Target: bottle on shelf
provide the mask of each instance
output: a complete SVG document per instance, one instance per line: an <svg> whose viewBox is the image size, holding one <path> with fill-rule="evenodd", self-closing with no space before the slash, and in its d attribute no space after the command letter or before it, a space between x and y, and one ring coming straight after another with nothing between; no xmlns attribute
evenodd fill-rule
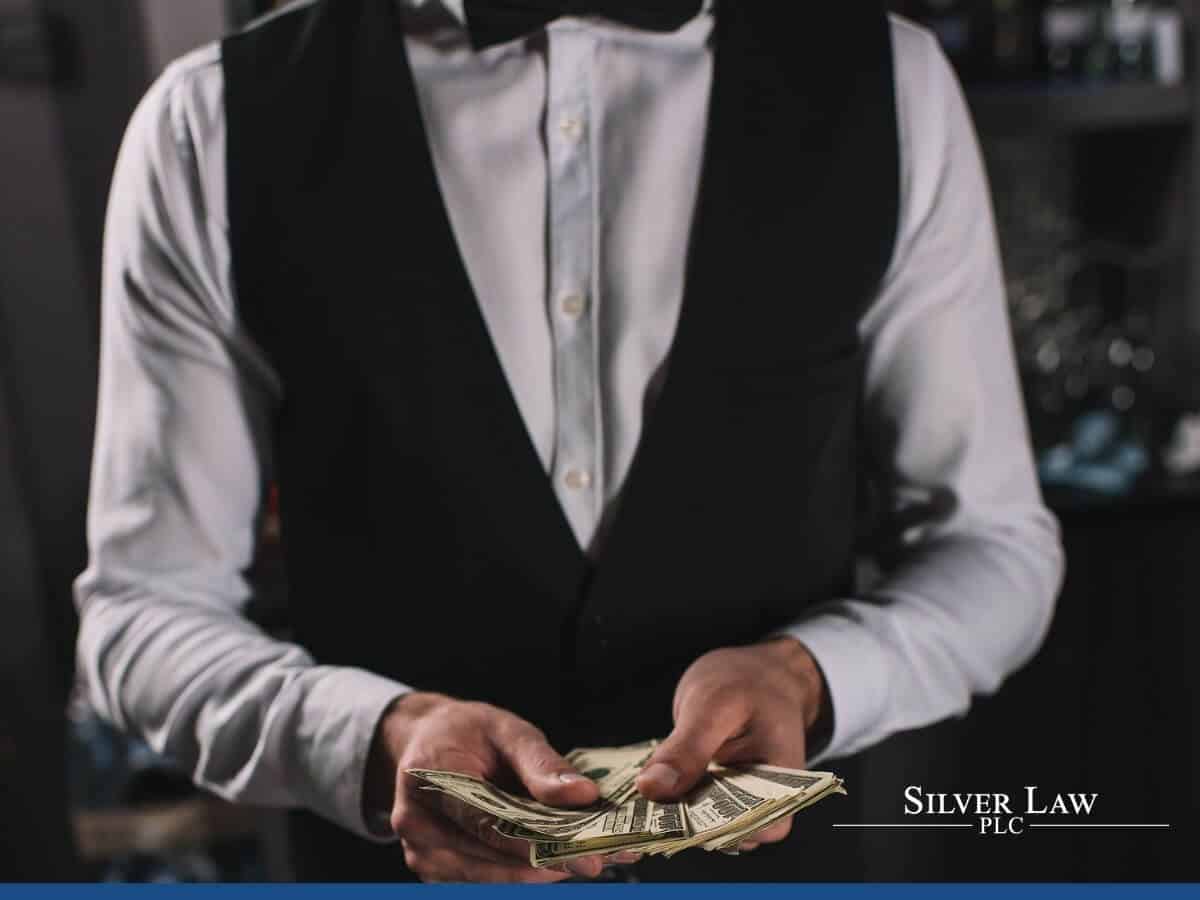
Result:
<svg viewBox="0 0 1200 900"><path fill-rule="evenodd" d="M1152 14L1152 39L1154 79L1163 85L1174 85L1182 83L1185 79L1184 34L1185 28L1182 15L1175 2L1165 2L1159 1L1154 7Z"/></svg>
<svg viewBox="0 0 1200 900"><path fill-rule="evenodd" d="M1043 11L1042 20L1042 35L1045 52L1045 69L1051 80L1075 80L1088 74L1089 58L1094 55L1097 42L1101 35L1099 6L1091 0L1050 0Z"/></svg>
<svg viewBox="0 0 1200 900"><path fill-rule="evenodd" d="M1105 31L1112 49L1111 64L1111 73L1121 80L1145 80L1150 77L1153 58L1151 49L1152 35L1153 10L1148 0L1112 0L1106 19Z"/></svg>

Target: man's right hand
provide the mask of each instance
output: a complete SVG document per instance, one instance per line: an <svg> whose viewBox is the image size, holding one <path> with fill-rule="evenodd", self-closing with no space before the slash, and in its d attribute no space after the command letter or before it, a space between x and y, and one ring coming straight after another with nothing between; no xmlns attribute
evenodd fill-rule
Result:
<svg viewBox="0 0 1200 900"><path fill-rule="evenodd" d="M390 826L401 840L407 866L425 882L552 883L574 876L594 878L604 869L600 857L571 860L564 869L534 869L529 862L529 844L503 837L492 828L494 820L446 795L425 790L406 770L415 768L458 772L493 782L516 778L535 799L554 806L583 807L599 799L595 784L580 774L550 746L542 732L528 722L508 712L485 704L462 702L438 694L414 693L399 699L384 716L377 730L368 764L365 805L374 810L390 809Z"/></svg>

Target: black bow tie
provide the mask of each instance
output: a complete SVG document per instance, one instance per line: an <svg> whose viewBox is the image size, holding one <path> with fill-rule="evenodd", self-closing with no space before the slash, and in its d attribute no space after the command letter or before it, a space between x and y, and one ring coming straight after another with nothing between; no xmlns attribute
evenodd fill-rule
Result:
<svg viewBox="0 0 1200 900"><path fill-rule="evenodd" d="M599 16L645 30L663 32L674 31L699 14L703 0L565 0L465 0L466 19L472 42L476 50L506 42L539 30L552 21L563 16Z"/></svg>

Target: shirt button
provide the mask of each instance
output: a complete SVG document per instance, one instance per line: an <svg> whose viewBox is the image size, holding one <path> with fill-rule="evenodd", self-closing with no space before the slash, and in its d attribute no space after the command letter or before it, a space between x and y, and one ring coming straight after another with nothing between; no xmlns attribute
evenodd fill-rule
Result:
<svg viewBox="0 0 1200 900"><path fill-rule="evenodd" d="M565 477L565 482L568 488L574 491L581 491L590 488L592 484L592 477L590 473L586 471L575 469L567 470Z"/></svg>
<svg viewBox="0 0 1200 900"><path fill-rule="evenodd" d="M567 138L573 141L577 141L583 136L584 130L584 123L580 118L572 116L564 116L560 121L559 126L561 133Z"/></svg>
<svg viewBox="0 0 1200 900"><path fill-rule="evenodd" d="M561 305L562 311L565 316L570 319L575 320L579 319L584 313L587 307L587 298L580 294L571 294L563 298Z"/></svg>

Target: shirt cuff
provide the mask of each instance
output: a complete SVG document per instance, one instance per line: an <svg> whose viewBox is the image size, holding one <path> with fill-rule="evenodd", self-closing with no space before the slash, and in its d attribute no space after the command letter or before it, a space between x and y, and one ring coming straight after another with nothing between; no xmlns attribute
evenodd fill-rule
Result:
<svg viewBox="0 0 1200 900"><path fill-rule="evenodd" d="M325 676L313 684L305 700L305 714L300 718L302 761L312 788L311 806L315 812L362 837L381 844L395 839L389 828L365 818L363 798L367 761L379 722L395 700L411 692L411 688L361 669L339 668L328 670Z"/></svg>
<svg viewBox="0 0 1200 900"><path fill-rule="evenodd" d="M810 764L826 759L847 756L867 746L872 732L877 732L889 706L889 683L885 654L874 635L857 623L850 611L826 608L782 630L780 634L798 640L808 648L824 675L826 691L832 711L833 727L828 743L810 760Z"/></svg>

